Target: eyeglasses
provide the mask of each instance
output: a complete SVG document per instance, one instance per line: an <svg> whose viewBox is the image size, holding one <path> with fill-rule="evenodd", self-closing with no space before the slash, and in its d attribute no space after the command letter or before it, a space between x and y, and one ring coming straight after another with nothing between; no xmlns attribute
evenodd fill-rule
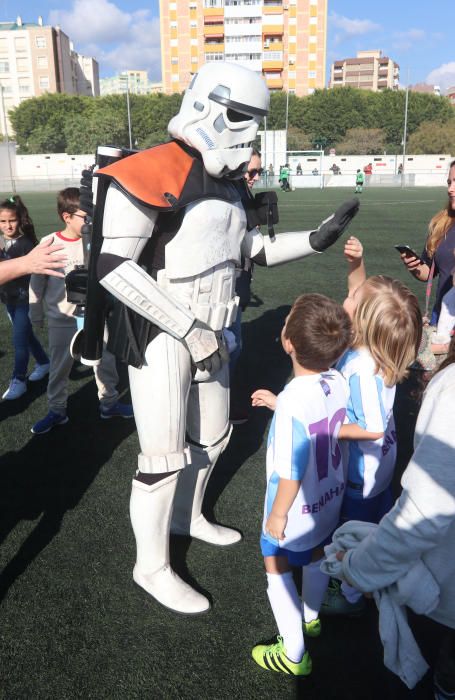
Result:
<svg viewBox="0 0 455 700"><path fill-rule="evenodd" d="M82 215L75 213L71 215L79 218L80 218L84 220L85 223L87 216L86 214Z"/></svg>
<svg viewBox="0 0 455 700"><path fill-rule="evenodd" d="M247 175L251 178L253 178L257 176L261 176L263 173L263 168L257 168L259 169L253 168L255 169L247 170Z"/></svg>

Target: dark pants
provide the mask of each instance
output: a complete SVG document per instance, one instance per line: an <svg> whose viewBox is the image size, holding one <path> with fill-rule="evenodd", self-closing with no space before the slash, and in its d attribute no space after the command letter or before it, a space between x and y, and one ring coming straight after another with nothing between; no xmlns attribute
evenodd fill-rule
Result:
<svg viewBox="0 0 455 700"><path fill-rule="evenodd" d="M13 327L14 363L14 367L12 377L22 380L26 379L30 351L38 364L47 364L49 360L47 355L33 332L32 326L28 315L29 307L28 303L18 305L6 304L6 308Z"/></svg>

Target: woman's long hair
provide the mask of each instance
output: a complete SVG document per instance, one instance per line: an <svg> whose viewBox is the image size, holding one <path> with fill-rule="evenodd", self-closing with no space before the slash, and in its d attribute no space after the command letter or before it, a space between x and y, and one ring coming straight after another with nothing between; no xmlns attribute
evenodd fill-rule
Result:
<svg viewBox="0 0 455 700"><path fill-rule="evenodd" d="M17 216L18 222L18 231L19 235L23 235L35 245L39 244L36 236L35 229L27 208L19 195L13 195L0 203L0 210L8 210L12 212Z"/></svg>
<svg viewBox="0 0 455 700"><path fill-rule="evenodd" d="M432 258L441 241L449 229L455 222L455 210L452 209L451 204L449 200L446 208L434 215L429 224L429 231L426 243L426 250L429 256ZM455 159L450 163L449 170L455 166Z"/></svg>

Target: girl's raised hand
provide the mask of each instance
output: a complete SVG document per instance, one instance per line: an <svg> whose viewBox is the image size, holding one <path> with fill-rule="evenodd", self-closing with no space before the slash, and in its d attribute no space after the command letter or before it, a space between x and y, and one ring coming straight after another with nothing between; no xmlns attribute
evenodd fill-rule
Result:
<svg viewBox="0 0 455 700"><path fill-rule="evenodd" d="M363 247L359 239L351 235L347 240L344 247L344 255L348 262L353 262L357 260L361 260L363 256Z"/></svg>
<svg viewBox="0 0 455 700"><path fill-rule="evenodd" d="M263 389L259 389L254 392L251 396L252 402L252 406L259 407L257 406L266 407L271 410L275 410L277 398L277 396L270 391Z"/></svg>

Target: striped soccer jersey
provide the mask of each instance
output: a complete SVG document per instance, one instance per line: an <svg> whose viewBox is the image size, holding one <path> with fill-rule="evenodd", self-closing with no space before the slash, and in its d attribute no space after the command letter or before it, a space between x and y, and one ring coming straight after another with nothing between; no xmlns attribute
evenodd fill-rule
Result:
<svg viewBox="0 0 455 700"><path fill-rule="evenodd" d="M348 393L345 381L335 369L321 374L300 376L293 379L278 396L274 417L269 431L267 450L267 486L265 498L263 528L264 535L270 542L296 552L305 551L319 544L330 535L337 525L345 486L345 477L337 435L345 418ZM285 539L279 542L265 532L265 524L272 509L280 478L301 481L300 489L288 515Z"/></svg>
<svg viewBox="0 0 455 700"><path fill-rule="evenodd" d="M396 457L396 434L393 413L393 406L395 395L395 387L386 387L383 379L375 370L375 363L366 347L347 351L337 364L337 368L343 375L348 383L350 392L347 411L347 422L356 423L362 428L370 432L384 432L383 438L373 441L350 441L344 445L343 454L347 453L348 472L346 494L353 498L371 498L383 492L389 485L392 479Z"/></svg>

